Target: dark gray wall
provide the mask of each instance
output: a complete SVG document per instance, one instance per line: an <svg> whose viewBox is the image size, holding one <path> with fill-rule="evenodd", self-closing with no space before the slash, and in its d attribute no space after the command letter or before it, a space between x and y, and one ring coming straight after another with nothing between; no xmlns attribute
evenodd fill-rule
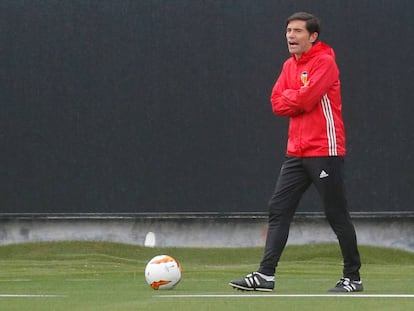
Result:
<svg viewBox="0 0 414 311"><path fill-rule="evenodd" d="M351 211L412 211L414 171L413 164L413 67L412 63L414 3L407 0L298 1L282 0L148 0L44 1L0 0L1 61L0 166L0 213L143 212L265 212L285 150L287 121L272 115L269 102L270 91L284 61L288 56L284 37L285 17L298 10L311 11L322 19L321 39L335 47L343 86L344 115L348 134L347 183ZM301 202L300 211L320 211L320 203L312 189Z"/></svg>

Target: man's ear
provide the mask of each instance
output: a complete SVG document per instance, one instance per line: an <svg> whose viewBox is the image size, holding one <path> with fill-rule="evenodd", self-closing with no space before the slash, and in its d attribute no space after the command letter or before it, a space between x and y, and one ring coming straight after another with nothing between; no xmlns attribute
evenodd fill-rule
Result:
<svg viewBox="0 0 414 311"><path fill-rule="evenodd" d="M315 43L319 35L318 32L315 32L310 35L310 40L312 44Z"/></svg>

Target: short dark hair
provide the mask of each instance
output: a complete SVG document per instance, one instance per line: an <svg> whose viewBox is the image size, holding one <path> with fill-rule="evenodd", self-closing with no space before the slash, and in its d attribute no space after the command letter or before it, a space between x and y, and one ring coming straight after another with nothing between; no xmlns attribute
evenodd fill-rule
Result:
<svg viewBox="0 0 414 311"><path fill-rule="evenodd" d="M316 32L318 33L318 37L319 39L320 31L320 23L319 19L315 16L309 13L305 12L297 12L288 17L286 21L286 27L291 21L296 20L301 20L306 22L306 28L310 34Z"/></svg>

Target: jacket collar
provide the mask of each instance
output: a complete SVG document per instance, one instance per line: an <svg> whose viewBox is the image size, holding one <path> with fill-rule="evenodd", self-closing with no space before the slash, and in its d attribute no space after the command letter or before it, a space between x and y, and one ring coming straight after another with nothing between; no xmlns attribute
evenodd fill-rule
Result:
<svg viewBox="0 0 414 311"><path fill-rule="evenodd" d="M327 44L320 41L319 41L313 45L309 50L301 55L299 59L296 59L294 54L291 54L296 63L301 63L305 62L314 57L317 55L323 54L330 55L334 57L335 57L335 55L333 49Z"/></svg>

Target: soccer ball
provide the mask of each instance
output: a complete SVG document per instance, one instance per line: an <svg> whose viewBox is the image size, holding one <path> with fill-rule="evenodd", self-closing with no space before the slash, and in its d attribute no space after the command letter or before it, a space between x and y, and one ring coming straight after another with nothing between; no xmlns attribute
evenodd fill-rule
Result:
<svg viewBox="0 0 414 311"><path fill-rule="evenodd" d="M179 282L181 280L182 272L181 266L177 260L170 256L166 255L158 255L151 259L147 264L145 270L145 275L146 281L154 290L163 289L173 289Z"/></svg>

